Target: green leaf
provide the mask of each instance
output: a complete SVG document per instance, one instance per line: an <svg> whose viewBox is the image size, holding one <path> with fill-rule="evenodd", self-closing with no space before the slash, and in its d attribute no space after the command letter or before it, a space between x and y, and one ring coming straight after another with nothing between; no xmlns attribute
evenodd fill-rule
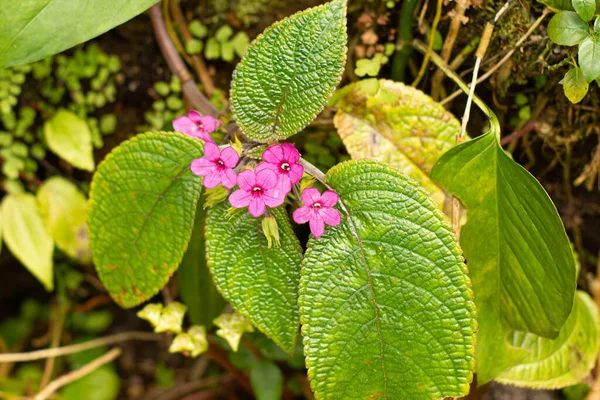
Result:
<svg viewBox="0 0 600 400"><path fill-rule="evenodd" d="M591 82L595 79L600 76L600 41L596 38L587 38L580 44L578 52L578 61L581 71L587 82Z"/></svg>
<svg viewBox="0 0 600 400"><path fill-rule="evenodd" d="M446 197L441 187L429 178L429 173L439 157L455 145L457 135L460 131L460 124L444 107L435 102L421 91L398 82L384 80L368 79L351 84L336 92L334 106L339 109L333 121L350 155L355 159L370 159L383 161L405 173L422 185L442 208Z"/></svg>
<svg viewBox="0 0 600 400"><path fill-rule="evenodd" d="M510 329L526 331L550 338L556 337L571 312L576 285L574 261L569 241L557 211L544 189L532 175L509 157L500 146L494 133L490 133L457 146L442 156L430 175L463 202L467 209L468 219L461 233L461 244L468 262L478 311L477 364L478 381L482 384L494 378L499 372L513 365L526 354L523 350L508 348L505 337Z"/></svg>
<svg viewBox="0 0 600 400"><path fill-rule="evenodd" d="M594 32L596 35L600 34L600 17L597 17L594 22Z"/></svg>
<svg viewBox="0 0 600 400"><path fill-rule="evenodd" d="M113 400L118 398L120 386L120 382L119 375L109 366L104 366L67 385L61 392L61 399L66 400L79 400L83 399L90 400Z"/></svg>
<svg viewBox="0 0 600 400"><path fill-rule="evenodd" d="M89 263L91 259L87 222L87 200L75 185L65 178L59 177L52 177L44 182L37 194L37 199L41 214L48 230L56 244L56 246L70 256L84 263Z"/></svg>
<svg viewBox="0 0 600 400"><path fill-rule="evenodd" d="M206 41L205 50L205 55L206 59L210 60L217 59L220 57L220 46L219 42L215 39L211 37Z"/></svg>
<svg viewBox="0 0 600 400"><path fill-rule="evenodd" d="M93 171L95 166L93 154L92 135L86 122L73 113L64 109L60 109L52 118L44 123L44 136L49 147L52 151L75 167L89 171Z"/></svg>
<svg viewBox="0 0 600 400"><path fill-rule="evenodd" d="M245 135L256 141L268 142L289 137L305 127L319 112L339 81L344 68L346 49L346 0L335 0L325 4L297 13L271 26L251 44L245 56L238 65L233 75L231 90L231 105L234 116Z"/></svg>
<svg viewBox="0 0 600 400"><path fill-rule="evenodd" d="M155 4L158 0L94 0L86 1L85 5L69 0L29 0L25 1L5 1L0 9L0 41L0 69L14 65L32 62L60 52L99 35L129 20Z"/></svg>
<svg viewBox="0 0 600 400"><path fill-rule="evenodd" d="M580 102L584 98L588 91L589 85L582 73L578 67L573 67L566 73L562 81L560 82L563 86L563 90L565 95L571 103L575 104Z"/></svg>
<svg viewBox="0 0 600 400"><path fill-rule="evenodd" d="M92 182L90 197L89 227L93 258L100 277L112 297L123 307L132 307L150 298L164 286L178 266L185 252L192 230L197 201L200 195L201 178L192 174L189 167L192 160L202 155L202 142L183 134L162 132L138 135L120 145L100 164Z"/></svg>
<svg viewBox="0 0 600 400"><path fill-rule="evenodd" d="M178 269L178 280L181 297L183 301L188 307L188 314L192 323L211 327L213 319L222 313L226 303L216 288L213 282L212 277L207 266L205 256L205 238L204 240L205 218L206 214L202 202L198 202L194 226L188 248Z"/></svg>
<svg viewBox="0 0 600 400"><path fill-rule="evenodd" d="M277 400L281 399L283 388L283 375L280 369L272 362L263 360L259 360L255 365L250 375L250 382L257 400Z"/></svg>
<svg viewBox="0 0 600 400"><path fill-rule="evenodd" d="M322 238L309 240L302 267L299 304L309 378L318 399L427 399L467 395L474 365L475 329L475 308L465 265L449 225L424 190L403 174L382 163L361 160L345 162L334 167L326 174L327 183L337 191L343 204L341 225L326 228Z"/></svg>
<svg viewBox="0 0 600 400"><path fill-rule="evenodd" d="M572 312L555 340L545 338L529 333L517 331L511 333L508 339L510 345L527 350L530 354L517 365L501 373L495 380L506 384L529 387L539 389L555 389L577 384L589 375L597 360L599 343L598 310L593 300L584 292L578 290Z"/></svg>
<svg viewBox="0 0 600 400"><path fill-rule="evenodd" d="M220 43L225 43L230 38L233 33L233 29L228 25L227 24L220 26L215 33L214 38Z"/></svg>
<svg viewBox="0 0 600 400"><path fill-rule="evenodd" d="M580 17L582 19L587 22L593 19L596 9L596 0L572 0L573 7L577 13Z"/></svg>
<svg viewBox="0 0 600 400"><path fill-rule="evenodd" d="M587 23L581 19L577 13L570 11L561 11L553 16L548 25L548 35L553 42L560 45L571 46L575 45L579 43L589 36L589 27Z"/></svg>
<svg viewBox="0 0 600 400"><path fill-rule="evenodd" d="M572 0L537 0L538 2L548 6L555 11L574 11L573 3ZM596 12L598 12L600 8L600 0L596 0Z"/></svg>
<svg viewBox="0 0 600 400"><path fill-rule="evenodd" d="M54 244L52 238L46 228L40 213L36 199L33 195L26 193L10 194L4 197L2 204L2 235L7 246L11 252L44 286L49 291L53 290L53 254Z"/></svg>
<svg viewBox="0 0 600 400"><path fill-rule="evenodd" d="M240 31L234 35L230 42L232 45L236 54L240 57L243 57L247 50L249 45L250 41L249 37L246 32Z"/></svg>
<svg viewBox="0 0 600 400"><path fill-rule="evenodd" d="M237 311L248 318L256 326L285 350L292 353L297 334L299 321L297 301L302 257L302 250L298 241L292 230L286 212L282 207L268 210L278 222L281 246L268 248L267 240L262 230L260 218L255 218L245 211L236 212L231 218L226 212L228 203L224 202L209 210L206 225L206 254L208 265L218 289Z"/></svg>

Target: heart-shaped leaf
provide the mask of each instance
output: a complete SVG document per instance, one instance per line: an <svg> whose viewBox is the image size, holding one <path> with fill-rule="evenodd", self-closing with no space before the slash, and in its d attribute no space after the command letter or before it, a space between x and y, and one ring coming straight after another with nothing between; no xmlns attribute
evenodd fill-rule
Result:
<svg viewBox="0 0 600 400"><path fill-rule="evenodd" d="M429 399L464 395L468 393L474 365L475 329L475 308L465 265L450 226L423 189L397 170L378 162L362 160L342 163L332 168L326 175L327 183L337 191L343 204L341 225L326 228L323 237L310 239L303 263L299 302L307 365L312 386L319 399Z"/></svg>
<svg viewBox="0 0 600 400"><path fill-rule="evenodd" d="M75 167L89 171L93 171L95 166L93 154L92 139L92 134L86 122L70 111L60 109L51 119L45 122L44 127L44 135L49 148L56 154L71 164Z"/></svg>
<svg viewBox="0 0 600 400"><path fill-rule="evenodd" d="M163 133L140 134L120 145L100 164L92 182L90 197L89 227L93 258L100 278L115 301L123 307L132 307L148 299L161 289L178 266L185 252L192 230L196 206L201 190L201 178L193 175L189 168L191 161L203 155L202 141L177 133Z"/></svg>
<svg viewBox="0 0 600 400"><path fill-rule="evenodd" d="M548 25L548 35L553 42L560 45L569 46L574 46L582 41L590 35L588 24L580 18L576 12L570 11L561 11L553 16Z"/></svg>
<svg viewBox="0 0 600 400"><path fill-rule="evenodd" d="M275 246L269 247L261 225L261 219L252 217L248 212L239 210L229 217L226 211L229 203L223 202L209 210L206 225L206 257L217 288L238 312L249 318L251 322L289 353L293 351L297 334L299 321L297 301L302 257L302 250L283 208L270 209L269 211L277 222L280 239L280 247Z"/></svg>
<svg viewBox="0 0 600 400"><path fill-rule="evenodd" d="M338 83L344 68L346 52L346 0L336 0L301 12L272 25L250 45L246 54L234 72L231 89L231 105L234 116L242 130L250 139L261 142L268 142L289 137L305 127L319 112Z"/></svg>
<svg viewBox="0 0 600 400"><path fill-rule="evenodd" d="M414 179L426 189L437 203L443 207L446 196L440 186L429 178L429 173L439 157L455 145L457 135L460 131L460 124L449 112L422 92L404 84L387 80L368 79L351 84L336 92L334 104L338 109L334 122L349 153L354 159L371 159L383 161L405 173Z"/></svg>
<svg viewBox="0 0 600 400"><path fill-rule="evenodd" d="M522 167L505 154L494 134L490 133L455 147L441 157L430 176L462 201L467 209L468 220L461 233L461 243L468 263L478 310L477 368L478 382L484 383L492 379L501 371L515 364L526 353L518 349L508 348L505 336L512 329L534 333L544 337L555 338L571 312L576 286L576 273L571 247L558 213L549 197L537 180Z"/></svg>

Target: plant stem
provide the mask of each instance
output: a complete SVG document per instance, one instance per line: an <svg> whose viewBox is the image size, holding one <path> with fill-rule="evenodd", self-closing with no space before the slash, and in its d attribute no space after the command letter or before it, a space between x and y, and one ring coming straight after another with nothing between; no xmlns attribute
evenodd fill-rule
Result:
<svg viewBox="0 0 600 400"><path fill-rule="evenodd" d="M514 47L496 64L476 81L477 85L481 83L487 79L493 74L505 63L510 59L515 52L535 30L541 23L545 18L551 11L547 8L545 8L541 16L535 21L524 35L516 42ZM461 94L463 90L457 90L449 96L440 102L442 105L449 102Z"/></svg>
<svg viewBox="0 0 600 400"><path fill-rule="evenodd" d="M55 348L59 346L61 337L63 332L63 328L66 315L68 309L67 305L63 304L62 300L59 297L59 304L54 307L54 316L52 324L52 337L50 347ZM55 357L49 357L46 361L42 378L40 382L40 389L42 389L50 382L54 368L55 361Z"/></svg>
<svg viewBox="0 0 600 400"><path fill-rule="evenodd" d="M130 340L153 341L160 341L161 336L150 332L132 331L130 332L125 332L104 337L77 344L28 352L18 353L8 353L0 354L0 363L15 362L22 362L31 361L53 357L57 357L80 352L86 350L106 345L114 344Z"/></svg>
<svg viewBox="0 0 600 400"><path fill-rule="evenodd" d="M326 183L326 178L324 173L315 166L309 162L302 158L300 158L298 162L300 164L304 167L305 172L306 172L314 177L330 189L332 188Z"/></svg>
<svg viewBox="0 0 600 400"><path fill-rule="evenodd" d="M216 108L199 90L193 78L176 49L168 33L162 16L162 12L159 4L156 4L150 8L150 15L156 38L162 53L173 73L177 75L182 82L182 91L194 107L204 114L219 118L219 112Z"/></svg>
<svg viewBox="0 0 600 400"><path fill-rule="evenodd" d="M70 372L53 381L35 396L33 400L45 400L52 396L58 389L87 375L102 366L116 359L122 352L120 348L114 348L102 356L96 359L76 370Z"/></svg>
<svg viewBox="0 0 600 400"><path fill-rule="evenodd" d="M432 52L435 39L435 34L437 31L437 27L439 23L441 17L443 2L443 0L437 0L436 14L432 23L429 42L426 54L425 53L423 62L417 76L412 84L413 88L417 86L423 77L427 68L429 61L430 56Z"/></svg>
<svg viewBox="0 0 600 400"><path fill-rule="evenodd" d="M391 78L396 81L404 82L405 80L406 69L412 50L410 43L412 36L412 19L417 0L404 0L401 6L398 23L398 35L397 50L392 61Z"/></svg>

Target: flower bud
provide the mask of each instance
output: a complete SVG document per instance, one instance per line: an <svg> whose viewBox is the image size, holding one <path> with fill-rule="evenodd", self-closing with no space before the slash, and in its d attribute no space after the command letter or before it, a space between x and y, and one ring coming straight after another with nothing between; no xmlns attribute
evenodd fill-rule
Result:
<svg viewBox="0 0 600 400"><path fill-rule="evenodd" d="M206 189L204 194L205 200L203 207L204 209L215 206L223 201L228 197L229 193L228 189L221 185L211 189Z"/></svg>
<svg viewBox="0 0 600 400"><path fill-rule="evenodd" d="M163 332L167 332L180 333L182 330L182 325L184 316L187 308L184 304L177 302L172 302L164 308L161 314L160 319L158 323L155 327L155 332L158 333Z"/></svg>
<svg viewBox="0 0 600 400"><path fill-rule="evenodd" d="M141 310L137 314L138 317L149 322L153 326L151 327L156 327L159 323L161 313L163 309L163 305L159 303L149 303Z"/></svg>
<svg viewBox="0 0 600 400"><path fill-rule="evenodd" d="M263 232L267 239L268 243L268 248L271 248L273 243L274 243L276 247L280 247L280 238L278 230L278 226L277 222L273 216L268 216L262 219L262 226Z"/></svg>
<svg viewBox="0 0 600 400"><path fill-rule="evenodd" d="M213 321L215 325L221 329L217 330L216 334L226 340L234 352L237 352L240 340L244 332L253 332L254 329L250 321L240 314L236 313L231 314L222 314Z"/></svg>

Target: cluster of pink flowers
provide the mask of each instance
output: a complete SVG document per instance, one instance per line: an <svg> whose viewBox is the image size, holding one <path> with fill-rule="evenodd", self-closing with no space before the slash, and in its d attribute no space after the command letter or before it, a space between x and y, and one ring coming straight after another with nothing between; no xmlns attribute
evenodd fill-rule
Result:
<svg viewBox="0 0 600 400"><path fill-rule="evenodd" d="M191 170L195 175L204 176L203 185L207 188L213 188L221 184L230 190L237 184L238 188L229 197L230 204L235 208L247 207L251 216L258 217L264 214L267 206L272 208L281 206L294 185L300 181L304 172L303 166L299 164L300 154L291 143L269 146L262 155L263 162L259 163L254 170L245 170L236 175L234 168L238 165L239 157L237 151L230 147L220 150L209 135L219 127L218 121L209 116L202 117L197 111L190 111L187 117L183 116L173 121L174 128L178 131L205 141L204 156L192 161ZM334 191L328 190L321 195L316 188L306 188L302 194L303 206L293 212L294 221L300 224L308 222L313 235L318 239L324 232L325 224L334 226L339 224L341 220L340 212L334 208L339 198Z"/></svg>

